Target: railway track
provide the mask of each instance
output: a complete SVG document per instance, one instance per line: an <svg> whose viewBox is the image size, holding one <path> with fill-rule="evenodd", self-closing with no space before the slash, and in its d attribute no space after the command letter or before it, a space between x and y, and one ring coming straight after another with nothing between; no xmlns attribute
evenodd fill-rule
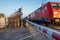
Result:
<svg viewBox="0 0 60 40"><path fill-rule="evenodd" d="M60 32L60 26L53 25L55 26L51 25L50 24L49 28L56 30Z"/></svg>
<svg viewBox="0 0 60 40"><path fill-rule="evenodd" d="M60 25L51 25L49 24L49 25L46 25L46 24L36 23L37 24L53 29L57 31L60 32ZM35 22L34 22L35 23Z"/></svg>

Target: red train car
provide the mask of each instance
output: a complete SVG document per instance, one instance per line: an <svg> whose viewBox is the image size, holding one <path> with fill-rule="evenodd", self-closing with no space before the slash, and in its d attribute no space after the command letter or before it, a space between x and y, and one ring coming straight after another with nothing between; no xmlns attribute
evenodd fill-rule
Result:
<svg viewBox="0 0 60 40"><path fill-rule="evenodd" d="M31 20L35 20L39 21L37 20L42 21L45 23L57 24L56 23L60 24L60 2L49 2L45 4L41 6L41 7L36 10L31 14L30 14L29 18L30 17L29 19Z"/></svg>

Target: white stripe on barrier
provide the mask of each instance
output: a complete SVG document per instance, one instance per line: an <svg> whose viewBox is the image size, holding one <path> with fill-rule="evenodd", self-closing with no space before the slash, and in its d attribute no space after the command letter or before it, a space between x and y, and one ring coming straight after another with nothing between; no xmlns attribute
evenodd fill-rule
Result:
<svg viewBox="0 0 60 40"><path fill-rule="evenodd" d="M50 29L49 31L48 29L47 34L52 36L52 32L53 33Z"/></svg>

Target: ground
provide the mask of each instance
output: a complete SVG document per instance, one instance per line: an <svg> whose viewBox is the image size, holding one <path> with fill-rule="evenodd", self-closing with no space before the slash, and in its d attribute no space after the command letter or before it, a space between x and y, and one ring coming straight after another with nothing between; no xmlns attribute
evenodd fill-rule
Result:
<svg viewBox="0 0 60 40"><path fill-rule="evenodd" d="M47 40L49 39L40 33L34 28L30 26L29 27L25 27L17 29L9 30L5 31L0 33L0 40Z"/></svg>

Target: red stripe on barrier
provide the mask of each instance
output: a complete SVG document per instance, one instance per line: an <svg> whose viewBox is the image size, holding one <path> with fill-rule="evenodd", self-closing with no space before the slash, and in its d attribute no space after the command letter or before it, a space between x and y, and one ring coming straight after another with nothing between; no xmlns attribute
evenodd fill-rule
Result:
<svg viewBox="0 0 60 40"><path fill-rule="evenodd" d="M52 35L52 37L56 39L56 40L60 40L60 34L58 34L54 32Z"/></svg>
<svg viewBox="0 0 60 40"><path fill-rule="evenodd" d="M43 32L47 33L47 28L46 30L44 27Z"/></svg>

